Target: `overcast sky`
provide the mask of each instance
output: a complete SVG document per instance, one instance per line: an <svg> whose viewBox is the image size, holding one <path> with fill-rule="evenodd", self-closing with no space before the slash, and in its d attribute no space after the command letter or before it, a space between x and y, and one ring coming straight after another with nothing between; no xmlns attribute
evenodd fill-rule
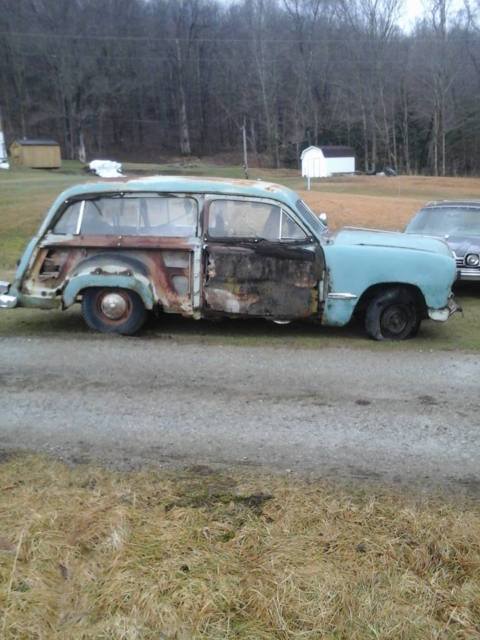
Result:
<svg viewBox="0 0 480 640"><path fill-rule="evenodd" d="M421 17L424 12L424 2L421 0L404 0L404 6L403 15L401 21L401 27L407 28L413 25L416 19ZM457 11L464 6L463 0L450 0L450 7L451 11Z"/></svg>
<svg viewBox="0 0 480 640"><path fill-rule="evenodd" d="M429 3L429 0L403 0L404 8L403 8L399 22L400 26L404 29L408 29L412 27L417 19L421 17L424 13L424 3ZM449 7L451 12L455 12L464 7L464 0L449 0ZM235 0L221 0L226 4L231 4L235 2ZM470 4L474 5L476 4L475 0Z"/></svg>

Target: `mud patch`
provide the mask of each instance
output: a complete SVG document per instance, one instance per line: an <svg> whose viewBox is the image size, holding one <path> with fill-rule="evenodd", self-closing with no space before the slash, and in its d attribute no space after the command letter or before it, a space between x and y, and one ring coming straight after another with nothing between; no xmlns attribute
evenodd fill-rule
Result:
<svg viewBox="0 0 480 640"><path fill-rule="evenodd" d="M165 505L165 511L168 512L175 508L207 508L207 509L221 505L228 505L244 507L250 510L256 515L262 515L264 504L273 499L273 495L260 493L245 495L237 494L230 492L226 492L220 489L220 491L207 491L185 496Z"/></svg>
<svg viewBox="0 0 480 640"><path fill-rule="evenodd" d="M427 406L435 406L439 404L439 403L436 399L436 398L430 395L421 395L417 398L421 404Z"/></svg>

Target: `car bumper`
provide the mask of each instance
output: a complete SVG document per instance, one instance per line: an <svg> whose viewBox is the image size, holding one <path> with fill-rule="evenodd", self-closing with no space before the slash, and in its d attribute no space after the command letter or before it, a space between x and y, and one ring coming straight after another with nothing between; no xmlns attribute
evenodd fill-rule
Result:
<svg viewBox="0 0 480 640"><path fill-rule="evenodd" d="M18 298L15 296L9 294L10 284L6 282L0 281L0 309L13 308L17 306Z"/></svg>
<svg viewBox="0 0 480 640"><path fill-rule="evenodd" d="M450 316L457 312L461 312L462 308L457 304L453 296L450 296L446 307L439 309L428 308L428 317L433 320L440 322L444 322L448 320Z"/></svg>
<svg viewBox="0 0 480 640"><path fill-rule="evenodd" d="M463 267L457 269L458 276L457 281L475 281L480 282L480 268L473 268Z"/></svg>

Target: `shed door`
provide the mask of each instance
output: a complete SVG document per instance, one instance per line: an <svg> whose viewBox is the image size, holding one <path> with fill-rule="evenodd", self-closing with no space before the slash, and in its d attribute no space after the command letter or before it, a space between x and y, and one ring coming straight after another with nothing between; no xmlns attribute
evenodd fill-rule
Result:
<svg viewBox="0 0 480 640"><path fill-rule="evenodd" d="M319 244L307 235L306 231L280 206L264 201L255 201L246 199L218 198L207 203L205 210L205 239L203 286L203 310L205 314L216 313L284 319L306 318L318 316L318 285L323 273L323 252Z"/></svg>

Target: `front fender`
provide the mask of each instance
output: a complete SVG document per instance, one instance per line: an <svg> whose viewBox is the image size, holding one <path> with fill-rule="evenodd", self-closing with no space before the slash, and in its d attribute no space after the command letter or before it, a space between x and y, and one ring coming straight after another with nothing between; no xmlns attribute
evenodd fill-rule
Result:
<svg viewBox="0 0 480 640"><path fill-rule="evenodd" d="M343 325L348 323L362 294L371 287L381 284L409 285L417 288L423 295L427 308L442 309L447 306L453 283L456 277L456 266L453 257L444 254L403 248L355 245L349 246L332 246L325 247L325 252L328 275L328 289L323 317L323 324Z"/></svg>
<svg viewBox="0 0 480 640"><path fill-rule="evenodd" d="M77 297L84 289L95 287L116 288L128 289L136 292L141 298L144 304L147 309L152 309L154 305L154 297L151 285L149 281L144 275L136 273L129 275L122 275L104 272L94 273L80 273L72 277L64 288L62 298L64 308L68 308L74 304Z"/></svg>

